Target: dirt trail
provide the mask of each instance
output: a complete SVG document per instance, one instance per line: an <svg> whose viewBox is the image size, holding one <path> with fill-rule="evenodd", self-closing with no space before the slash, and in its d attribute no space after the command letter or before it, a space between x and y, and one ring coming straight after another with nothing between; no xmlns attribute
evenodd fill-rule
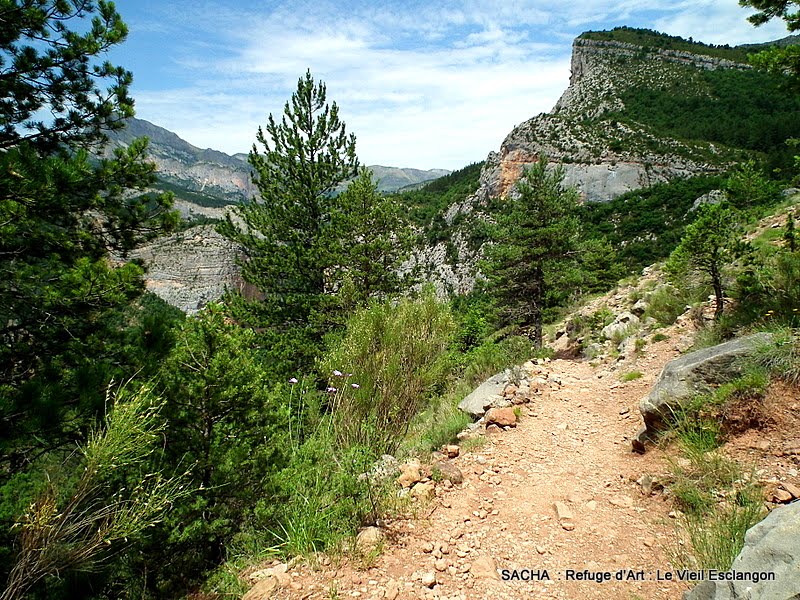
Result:
<svg viewBox="0 0 800 600"><path fill-rule="evenodd" d="M677 599L689 585L675 581L656 581L658 572L672 571L666 550L676 542L674 520L669 517L670 505L658 494L646 497L636 481L641 475L666 472L664 460L658 449L641 456L631 453L630 440L639 426L638 402L647 392L665 363L678 354L673 340L649 344L634 366L644 376L625 384L605 365L594 367L586 361L554 360L545 367L562 382L524 408L517 429L489 435L487 446L453 460L464 473L464 484L447 489L438 485L436 499L414 519L400 519L387 524L389 536L383 552L368 569L348 561L319 568L299 567L290 571L291 583L278 593L290 598L438 598L443 599L526 598ZM511 571L527 569L550 577L537 581L502 581L491 568ZM572 518L559 522L554 503L561 502ZM611 581L596 582L597 573L611 573ZM623 571L624 581L615 580L618 571ZM567 570L576 571L571 581Z"/></svg>

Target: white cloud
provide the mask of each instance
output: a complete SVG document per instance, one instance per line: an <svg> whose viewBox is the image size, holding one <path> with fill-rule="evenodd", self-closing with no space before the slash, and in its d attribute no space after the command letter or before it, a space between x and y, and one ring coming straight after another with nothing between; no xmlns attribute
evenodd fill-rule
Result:
<svg viewBox="0 0 800 600"><path fill-rule="evenodd" d="M193 12L193 26L215 35L201 39L206 48L187 44L179 58L181 67L197 75L190 87L136 92L139 116L171 129L195 145L231 152L248 151L268 113L279 116L298 79L309 67L316 78L327 82L329 98L339 104L341 117L358 139L359 155L363 162L398 166L458 168L495 150L514 125L551 108L568 83L570 42L581 30L606 28L627 22L713 43L733 43L781 37L780 24L770 24L764 32L756 32L745 20L747 13L732 0L597 0L584 10L571 12L552 0L470 0L465 2L382 4L368 2L345 7L334 2L286 3L267 12L244 14L229 6L198 5Z"/></svg>

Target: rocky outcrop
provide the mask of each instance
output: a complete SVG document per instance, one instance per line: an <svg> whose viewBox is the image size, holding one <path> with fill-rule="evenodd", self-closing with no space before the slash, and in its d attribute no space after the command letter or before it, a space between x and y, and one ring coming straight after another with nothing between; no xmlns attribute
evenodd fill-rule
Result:
<svg viewBox="0 0 800 600"><path fill-rule="evenodd" d="M504 373L500 373L491 377L485 381L459 403L458 408L464 412L475 418L480 418L491 408L498 405L498 403L502 398L504 389L509 382L507 375Z"/></svg>
<svg viewBox="0 0 800 600"><path fill-rule="evenodd" d="M729 573L738 574L751 579L724 581L703 581L683 596L684 600L734 600L738 599L789 600L800 598L800 570L797 565L800 554L800 501L789 505L776 508L762 521L747 531L744 548L734 560ZM763 580L753 582L752 575L761 575Z"/></svg>
<svg viewBox="0 0 800 600"><path fill-rule="evenodd" d="M646 441L652 438L654 434L664 427L665 422L688 401L697 395L709 393L718 385L731 381L742 373L741 359L751 355L755 349L770 342L773 338L770 334L758 333L684 355L668 363L662 371L649 394L640 403L640 409L644 422L644 428L639 433L634 441L634 449L642 451Z"/></svg>
<svg viewBox="0 0 800 600"><path fill-rule="evenodd" d="M147 289L160 297L168 303L190 314L197 312L207 303L219 299L227 289L245 290L235 261L237 253L234 244L215 231L213 226L192 227L185 231L159 239L140 248L131 254L131 259L141 259L147 267L146 282Z"/></svg>

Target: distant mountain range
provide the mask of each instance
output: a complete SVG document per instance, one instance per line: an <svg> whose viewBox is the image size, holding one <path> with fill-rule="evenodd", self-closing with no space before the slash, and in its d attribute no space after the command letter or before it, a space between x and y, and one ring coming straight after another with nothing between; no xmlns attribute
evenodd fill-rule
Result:
<svg viewBox="0 0 800 600"><path fill-rule="evenodd" d="M156 163L159 177L158 188L174 192L177 199L208 208L219 208L240 202L255 195L256 191L250 177L251 169L247 161L247 154L239 153L232 156L214 149L201 149L184 140L171 131L142 119L130 118L125 129L111 133L111 147L126 146L134 139L145 136L150 140L149 151L151 160ZM392 192L401 188L432 180L451 173L443 169L424 170L373 165L369 166L378 182L378 189L383 192Z"/></svg>

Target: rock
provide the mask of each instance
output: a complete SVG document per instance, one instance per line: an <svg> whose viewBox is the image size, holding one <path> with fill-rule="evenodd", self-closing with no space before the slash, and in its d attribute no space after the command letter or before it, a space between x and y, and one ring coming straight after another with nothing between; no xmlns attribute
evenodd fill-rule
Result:
<svg viewBox="0 0 800 600"><path fill-rule="evenodd" d="M460 451L460 447L457 445L447 445L445 449L448 458L454 458L459 456Z"/></svg>
<svg viewBox="0 0 800 600"><path fill-rule="evenodd" d="M745 545L731 566L731 570L740 573L774 573L774 581L764 580L756 583L751 581L703 581L690 591L684 594L684 600L730 600L734 599L789 600L796 598L800 587L800 571L797 567L797 558L800 554L800 501L791 504L775 508L766 518L748 530L745 536Z"/></svg>
<svg viewBox="0 0 800 600"><path fill-rule="evenodd" d="M148 267L145 281L147 289L168 303L190 314L196 313L208 303L219 299L229 289L246 291L237 262L240 251L234 243L217 233L213 225L200 225L175 234L158 238L132 251L130 258L142 260Z"/></svg>
<svg viewBox="0 0 800 600"><path fill-rule="evenodd" d="M437 571L442 572L446 571L449 565L448 564L446 560L442 558L436 560L434 566Z"/></svg>
<svg viewBox="0 0 800 600"><path fill-rule="evenodd" d="M645 425L633 442L634 450L642 451L646 442L657 432L664 427L673 412L680 409L683 403L698 395L711 392L713 387L730 381L741 374L740 359L749 356L756 348L773 340L772 335L765 333L758 333L684 355L667 363L650 392L640 403L640 409Z"/></svg>
<svg viewBox="0 0 800 600"><path fill-rule="evenodd" d="M620 494L610 497L608 502L614 506L624 508L629 508L633 506L633 499L627 496Z"/></svg>
<svg viewBox="0 0 800 600"><path fill-rule="evenodd" d="M573 515L571 509L563 502L558 501L553 504L556 512L558 521L562 528L567 531L571 531L575 529L575 525L573 519Z"/></svg>
<svg viewBox="0 0 800 600"><path fill-rule="evenodd" d="M783 489L779 489L774 491L771 496L771 500L776 503L787 503L793 501L793 495L789 492Z"/></svg>
<svg viewBox="0 0 800 600"><path fill-rule="evenodd" d="M368 527L361 530L358 534L355 542L357 551L363 554L368 554L378 549L382 545L386 538L385 533L379 527Z"/></svg>
<svg viewBox="0 0 800 600"><path fill-rule="evenodd" d="M371 481L375 481L379 482L390 478L396 475L400 471L398 459L385 453L381 458L368 473L363 473L358 478L362 480L367 479Z"/></svg>
<svg viewBox="0 0 800 600"><path fill-rule="evenodd" d="M631 312L626 311L617 316L613 322L602 329L601 333L604 338L610 340L615 338L626 337L639 323L639 318Z"/></svg>
<svg viewBox="0 0 800 600"><path fill-rule="evenodd" d="M792 497L796 499L800 499L800 487L784 481L781 485L783 488L785 490L792 495Z"/></svg>
<svg viewBox="0 0 800 600"><path fill-rule="evenodd" d="M512 427L516 426L517 422L516 414L513 408L492 408L485 414L485 420L487 427L490 425L496 425L500 427Z"/></svg>
<svg viewBox="0 0 800 600"><path fill-rule="evenodd" d="M242 600L269 600L275 597L275 592L279 589L280 585L277 578L273 576L270 576L257 582L242 598Z"/></svg>
<svg viewBox="0 0 800 600"><path fill-rule="evenodd" d="M421 546L421 548L422 552L427 553L432 553L434 549L434 545L430 542L424 542Z"/></svg>
<svg viewBox="0 0 800 600"><path fill-rule="evenodd" d="M436 577L435 573L431 572L427 572L422 575L421 580L422 585L429 588L433 588L436 584Z"/></svg>
<svg viewBox="0 0 800 600"><path fill-rule="evenodd" d="M411 496L421 501L429 501L433 499L435 492L435 487L433 483L429 482L425 483L418 483L411 488Z"/></svg>
<svg viewBox="0 0 800 600"><path fill-rule="evenodd" d="M475 578L482 579L492 579L499 580L499 576L496 563L492 557L481 557L473 562L470 567L470 571Z"/></svg>
<svg viewBox="0 0 800 600"><path fill-rule="evenodd" d="M492 424L486 427L486 432L491 434L500 433L504 430L502 429L496 425Z"/></svg>
<svg viewBox="0 0 800 600"><path fill-rule="evenodd" d="M398 583L394 580L389 580L385 587L384 598L387 600L395 600L398 598L400 591Z"/></svg>
<svg viewBox="0 0 800 600"><path fill-rule="evenodd" d="M647 309L648 303L641 297L633 306L631 309L631 312L638 317L641 317Z"/></svg>
<svg viewBox="0 0 800 600"><path fill-rule="evenodd" d="M416 464L406 464L401 467L401 474L396 480L398 484L405 488L410 488L423 479L422 475L420 471L420 466Z"/></svg>
<svg viewBox="0 0 800 600"><path fill-rule="evenodd" d="M432 466L432 470L434 477L438 474L442 479L457 485L463 483L463 474L460 469L451 462L447 461L439 461Z"/></svg>
<svg viewBox="0 0 800 600"><path fill-rule="evenodd" d="M727 200L728 196L726 192L722 190L717 189L711 191L696 199L687 214L697 210L701 205L708 204L718 204Z"/></svg>
<svg viewBox="0 0 800 600"><path fill-rule="evenodd" d="M503 391L508 383L504 373L499 373L489 378L468 395L459 403L458 408L474 418L479 418L500 399L502 398Z"/></svg>

